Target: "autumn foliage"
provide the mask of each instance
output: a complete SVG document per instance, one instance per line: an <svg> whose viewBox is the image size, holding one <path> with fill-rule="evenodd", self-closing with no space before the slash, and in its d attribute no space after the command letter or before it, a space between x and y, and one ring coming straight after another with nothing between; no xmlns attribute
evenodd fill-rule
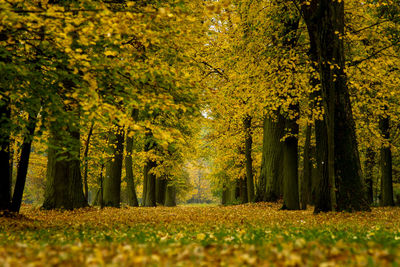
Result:
<svg viewBox="0 0 400 267"><path fill-rule="evenodd" d="M330 266L339 265L362 266L390 266L400 261L399 209L394 206L400 205L400 123L400 84L400 0L259 0L140 0L136 1L48 0L0 0L0 266L123 266L128 265L203 266Z"/></svg>

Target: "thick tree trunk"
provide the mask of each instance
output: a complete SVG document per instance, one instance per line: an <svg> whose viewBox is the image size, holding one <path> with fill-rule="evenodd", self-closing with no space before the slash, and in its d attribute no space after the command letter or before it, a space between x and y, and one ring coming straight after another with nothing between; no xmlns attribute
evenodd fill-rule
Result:
<svg viewBox="0 0 400 267"><path fill-rule="evenodd" d="M84 158L84 180L84 195L87 202L88 200L88 157L90 141L93 131L94 126L94 122L92 122L89 130L87 138L85 143Z"/></svg>
<svg viewBox="0 0 400 267"><path fill-rule="evenodd" d="M316 0L312 0L309 5L302 5L302 9L309 33L311 43L315 44L316 55L322 88L322 99L324 106L324 120L327 126L326 128L328 155L328 163L330 202L331 210L336 210L340 211L347 210L369 210L368 202L366 198L364 181L362 176L355 132L355 124L353 119L351 106L346 79L346 75L344 71L345 63L343 40L344 28L344 1Z"/></svg>
<svg viewBox="0 0 400 267"><path fill-rule="evenodd" d="M156 181L156 203L162 205L166 204L165 203L166 194L167 186L167 180L162 178L157 178Z"/></svg>
<svg viewBox="0 0 400 267"><path fill-rule="evenodd" d="M145 207L155 207L156 205L156 176L152 171L153 169L157 167L157 163L154 159L148 158L145 165L144 170L144 180L145 184L144 188L145 197L145 201L143 202ZM153 139L153 135L152 133L149 129L145 136L145 145L144 150L145 152L149 152L156 147L155 141Z"/></svg>
<svg viewBox="0 0 400 267"><path fill-rule="evenodd" d="M331 211L331 203L329 183L328 170L328 166L327 162L328 160L328 151L327 132L326 125L324 121L315 121L316 153L317 168L314 183L315 183L314 190L314 213L324 212Z"/></svg>
<svg viewBox="0 0 400 267"><path fill-rule="evenodd" d="M167 181L166 185L165 198L165 206L170 207L176 206L176 187L171 182L166 180Z"/></svg>
<svg viewBox="0 0 400 267"><path fill-rule="evenodd" d="M284 186L283 197L284 201L283 205L283 209L294 210L300 209L299 200L298 172L298 141L299 127L297 123L297 116L293 119L285 119L285 128L287 129L289 136L286 137L283 143L283 180ZM298 114L300 108L296 105L291 107L291 112Z"/></svg>
<svg viewBox="0 0 400 267"><path fill-rule="evenodd" d="M97 189L94 199L92 203L93 206L100 206L100 190L102 189L98 188L100 189Z"/></svg>
<svg viewBox="0 0 400 267"><path fill-rule="evenodd" d="M242 204L248 203L248 197L247 192L248 192L247 188L247 184L246 177L247 179L246 175L243 179L238 179L239 183L240 193L240 200Z"/></svg>
<svg viewBox="0 0 400 267"><path fill-rule="evenodd" d="M372 148L368 147L367 146L366 153L366 158L364 164L364 169L366 185L367 197L369 203L371 204L374 202L373 199L373 170L375 163L375 153Z"/></svg>
<svg viewBox="0 0 400 267"><path fill-rule="evenodd" d="M282 142L279 140L283 137L284 121L283 117L278 113L275 120L266 116L263 123L263 142L262 157L261 170L257 194L256 201L276 201L281 197L282 191L283 151Z"/></svg>
<svg viewBox="0 0 400 267"><path fill-rule="evenodd" d="M326 120L315 120L315 141L316 143L314 151L316 164L316 168L313 168L312 183L312 198L314 206L314 213L331 211L331 193L329 185L328 158L328 142ZM318 64L317 44L315 39L310 38L310 43L309 56L312 62L312 66L315 71L319 73ZM313 93L311 97L312 105L322 105L318 102L314 102L319 98L322 98L321 90ZM317 79L311 77L310 84L314 89L321 82Z"/></svg>
<svg viewBox="0 0 400 267"><path fill-rule="evenodd" d="M132 165L132 161L133 141L133 137L129 137L127 134L126 143L126 154L125 161L126 177L127 187L128 205L136 207L138 206L138 202L137 198L135 185L134 180Z"/></svg>
<svg viewBox="0 0 400 267"><path fill-rule="evenodd" d="M144 175L146 183L146 198L144 204L145 207L155 207L156 205L156 175L150 171L157 167L157 163L155 161L148 159L145 166L144 171Z"/></svg>
<svg viewBox="0 0 400 267"><path fill-rule="evenodd" d="M10 195L11 188L10 175L11 177L10 164L10 157L11 159L10 150L10 121L11 111L9 107L9 101L7 97L2 97L0 104L0 153L0 169L1 173L0 180L0 210L8 210L10 207L11 193Z"/></svg>
<svg viewBox="0 0 400 267"><path fill-rule="evenodd" d="M390 142L387 144L382 145L380 150L381 158L380 162L381 166L381 206L394 206L393 192L392 169L392 155L390 146ZM379 126L383 137L387 142L390 138L389 125L389 118L385 117L380 119Z"/></svg>
<svg viewBox="0 0 400 267"><path fill-rule="evenodd" d="M306 208L307 210L307 205L310 204L311 198L312 176L312 162L310 157L311 151L311 140L312 126L311 124L307 124L306 129L306 137L304 146L303 161L303 171L300 184L300 199L301 209L305 210Z"/></svg>
<svg viewBox="0 0 400 267"><path fill-rule="evenodd" d="M36 125L37 119L37 114L29 114L28 121L27 129L28 133L24 138L22 146L21 151L20 159L18 163L16 183L14 189L11 206L11 211L18 212L20 211L26 179L29 161L31 149L32 142L34 137L34 133Z"/></svg>
<svg viewBox="0 0 400 267"><path fill-rule="evenodd" d="M70 120L68 127L63 135L60 135L59 129L51 128L51 136L49 141L45 196L43 207L45 209L66 209L70 210L87 206L82 189L82 181L80 169L80 160L79 156L80 150L80 137L79 130L74 127L72 122ZM58 152L62 150L62 146L67 142L71 145L66 148L67 152Z"/></svg>
<svg viewBox="0 0 400 267"><path fill-rule="evenodd" d="M104 181L104 205L112 207L120 207L121 178L122 166L123 160L124 138L124 134L123 129L119 127L115 133L110 130L109 137L109 143L108 147L110 152L112 156L107 160L106 167L106 175Z"/></svg>
<svg viewBox="0 0 400 267"><path fill-rule="evenodd" d="M245 150L246 168L246 172L247 192L248 202L253 202L254 200L254 180L253 176L252 157L252 142L251 124L252 118L251 116L247 116L244 120L245 142Z"/></svg>
<svg viewBox="0 0 400 267"><path fill-rule="evenodd" d="M134 142L133 136L132 135L131 137L129 132L127 133L126 142L126 155L125 160L126 176L127 188L128 204L135 207L139 206L139 205L136 192L136 188L134 179L132 166L133 162L132 161L132 157ZM133 109L132 112L131 116L133 121L136 122L138 119L139 114L139 110L137 109Z"/></svg>
<svg viewBox="0 0 400 267"><path fill-rule="evenodd" d="M222 191L222 195L221 204L224 205L228 205L229 201L229 188L225 185L223 185Z"/></svg>

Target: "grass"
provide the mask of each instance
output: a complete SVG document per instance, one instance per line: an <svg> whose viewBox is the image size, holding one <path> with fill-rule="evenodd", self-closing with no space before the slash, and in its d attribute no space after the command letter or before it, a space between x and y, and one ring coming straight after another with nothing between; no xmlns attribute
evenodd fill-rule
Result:
<svg viewBox="0 0 400 267"><path fill-rule="evenodd" d="M373 208L372 212L360 213L330 213L313 215L311 209L304 211L279 211L279 204L263 203L227 207L215 206L181 206L173 208L160 207L154 208L107 208L102 210L95 208L89 208L73 211L42 211L25 205L19 218L8 218L0 217L0 266L50 266L54 265L67 266L125 266L129 265L142 266L251 266L344 266L397 266L400 261L400 208Z"/></svg>

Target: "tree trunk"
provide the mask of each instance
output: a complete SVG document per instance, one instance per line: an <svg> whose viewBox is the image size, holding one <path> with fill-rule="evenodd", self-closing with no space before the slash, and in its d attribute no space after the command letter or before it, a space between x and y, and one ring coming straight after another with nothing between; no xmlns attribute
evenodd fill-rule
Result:
<svg viewBox="0 0 400 267"><path fill-rule="evenodd" d="M142 201L142 206L145 206L147 193L148 182L147 177L148 177L146 173L147 173L146 166L144 166L143 173L143 184Z"/></svg>
<svg viewBox="0 0 400 267"><path fill-rule="evenodd" d="M123 161L124 137L123 128L119 127L115 133L110 130L109 137L109 143L108 147L110 152L112 156L107 160L106 165L106 175L104 181L104 205L112 207L120 207L121 178L122 166Z"/></svg>
<svg viewBox="0 0 400 267"><path fill-rule="evenodd" d="M380 119L379 125L383 138L389 143L382 145L380 150L381 158L380 165L381 163L381 206L394 206L393 192L392 171L392 157L389 139L390 135L389 118L385 117Z"/></svg>
<svg viewBox="0 0 400 267"><path fill-rule="evenodd" d="M311 124L307 124L306 129L306 137L304 146L303 161L303 171L300 184L300 199L301 209L305 210L310 203L311 195L310 197L311 191L311 185L312 175L311 177L312 163L310 158L311 142L311 138L312 126Z"/></svg>
<svg viewBox="0 0 400 267"><path fill-rule="evenodd" d="M14 189L11 206L11 211L18 212L20 211L26 179L29 161L32 143L34 136L35 129L37 120L37 114L29 114L27 128L28 134L24 136L23 144L22 145L20 159L18 163L16 183Z"/></svg>
<svg viewBox="0 0 400 267"><path fill-rule="evenodd" d="M277 114L277 119L275 120L266 116L263 123L263 142L262 157L261 170L258 189L256 199L256 201L276 201L281 197L282 189L282 163L283 159L282 144L280 140L283 136L284 120L280 114Z"/></svg>
<svg viewBox="0 0 400 267"><path fill-rule="evenodd" d="M240 200L242 204L248 203L247 186L247 184L246 177L247 179L246 175L243 179L238 179L239 183L240 193Z"/></svg>
<svg viewBox="0 0 400 267"><path fill-rule="evenodd" d="M153 169L157 167L157 163L154 159L148 158L145 165L144 170L144 180L146 184L145 185L144 189L146 192L144 204L145 207L155 207L156 205L156 176L152 171ZM145 145L144 150L145 152L149 152L156 147L155 141L153 140L153 136L152 132L148 129L148 131L145 136Z"/></svg>
<svg viewBox="0 0 400 267"><path fill-rule="evenodd" d="M154 161L149 159L146 163L144 171L144 175L146 182L146 198L144 204L145 207L155 207L156 205L156 175L150 171L157 167L157 163Z"/></svg>
<svg viewBox="0 0 400 267"><path fill-rule="evenodd" d="M311 152L310 150L311 158L310 156L311 160L310 165L312 166L311 169L311 183L310 200L310 204L315 206L316 198L316 193L317 189L319 190L318 185L317 187L317 182L320 178L318 170L316 151L316 147L315 145L310 147Z"/></svg>
<svg viewBox="0 0 400 267"><path fill-rule="evenodd" d="M90 141L91 137L93 132L94 122L92 122L89 130L87 138L85 143L84 158L84 195L87 202L88 200L88 156Z"/></svg>
<svg viewBox="0 0 400 267"><path fill-rule="evenodd" d="M359 210L369 210L368 202L366 198L364 181L362 176L355 132L355 124L353 119L351 106L346 79L346 75L344 71L345 63L343 39L344 29L344 1L316 0L312 0L309 5L303 4L302 9L308 30L311 42L315 44L315 49L322 90L322 99L324 107L324 121L326 124L326 128L328 155L328 177L330 197L330 210L346 211Z"/></svg>
<svg viewBox="0 0 400 267"><path fill-rule="evenodd" d="M133 148L134 142L133 138L129 132L127 133L126 144L126 155L127 153L125 160L126 176L127 188L128 204L135 207L139 206L139 205L136 192L136 188L133 174L132 163L133 165L132 158ZM139 110L137 109L133 109L131 115L133 121L136 122L138 119L139 114Z"/></svg>
<svg viewBox="0 0 400 267"><path fill-rule="evenodd" d="M100 191L99 197L99 201L101 209L105 208L104 207L104 166L105 168L104 162L101 166L100 175L100 186L99 193Z"/></svg>
<svg viewBox="0 0 400 267"><path fill-rule="evenodd" d="M224 205L228 205L229 201L229 188L225 185L223 185L222 191L222 195L221 204Z"/></svg>
<svg viewBox="0 0 400 267"><path fill-rule="evenodd" d="M159 205L163 205L165 204L167 185L167 180L161 177L156 179L156 203L161 204Z"/></svg>
<svg viewBox="0 0 400 267"><path fill-rule="evenodd" d="M246 168L246 172L247 192L248 202L254 202L254 180L253 176L252 157L252 139L251 124L252 118L251 116L247 116L244 120L245 142L245 148Z"/></svg>
<svg viewBox="0 0 400 267"><path fill-rule="evenodd" d="M80 160L79 156L80 150L80 138L79 129L73 126L73 122L69 121L68 127L63 135L60 135L59 129L52 128L49 143L45 195L43 206L44 209L66 209L70 210L87 206L82 189L82 181L80 169ZM66 148L66 152L60 152L66 142L70 143L70 146Z"/></svg>
<svg viewBox="0 0 400 267"><path fill-rule="evenodd" d="M13 183L14 167L14 155L15 153L18 155L14 149L15 140L16 139L11 136L10 140L9 151L10 156L9 167L9 182L10 186L9 190L10 202L10 206L12 203Z"/></svg>
<svg viewBox="0 0 400 267"><path fill-rule="evenodd" d="M133 137L129 137L127 134L126 141L126 152L127 154L125 158L126 179L127 184L127 188L128 204L131 206L137 207L138 206L138 202L137 198L135 185L134 180L132 165L132 161L133 141Z"/></svg>
<svg viewBox="0 0 400 267"><path fill-rule="evenodd" d="M175 185L174 185L169 181L168 180L166 184L165 201L165 206L170 207L176 206L176 189Z"/></svg>
<svg viewBox="0 0 400 267"><path fill-rule="evenodd" d="M331 203L329 183L328 170L328 163L327 165L328 157L327 132L326 125L324 121L316 121L315 124L316 151L316 156L317 166L315 178L314 183L315 183L314 192L314 213L324 212L331 211Z"/></svg>
<svg viewBox="0 0 400 267"><path fill-rule="evenodd" d="M373 170L375 163L375 153L372 148L368 147L367 148L366 153L366 157L364 165L365 166L364 170L365 176L367 195L368 202L371 204L374 202L373 199Z"/></svg>
<svg viewBox="0 0 400 267"><path fill-rule="evenodd" d="M2 103L0 101L0 126L0 168L1 173L0 182L0 210L8 210L10 207L11 194L10 193L11 189L10 174L11 176L10 165L10 157L11 159L10 150L10 121L11 111L9 107L9 100L6 96L1 99Z"/></svg>
<svg viewBox="0 0 400 267"><path fill-rule="evenodd" d="M298 141L299 127L297 123L297 115L292 119L285 119L285 128L287 129L289 136L286 137L283 143L283 180L284 186L283 197L284 201L283 205L283 209L294 210L300 209L299 200L298 172ZM291 107L291 112L298 115L299 109L298 104Z"/></svg>

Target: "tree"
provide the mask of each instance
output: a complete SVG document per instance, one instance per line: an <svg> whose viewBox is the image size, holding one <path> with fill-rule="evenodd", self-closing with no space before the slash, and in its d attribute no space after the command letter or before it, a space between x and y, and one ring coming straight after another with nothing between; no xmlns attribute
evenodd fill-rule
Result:
<svg viewBox="0 0 400 267"><path fill-rule="evenodd" d="M156 160L154 159L152 154L146 161L144 169L144 187L143 191L144 199L143 205L146 207L156 207L156 181L157 179L154 170L157 166ZM144 152L153 152L157 145L156 144L152 133L150 131L146 133L146 137Z"/></svg>
<svg viewBox="0 0 400 267"><path fill-rule="evenodd" d="M302 175L300 181L300 209L306 209L308 204L312 204L312 199L311 195L312 189L312 171L311 150L311 141L312 125L307 123L306 128L304 148L303 159L303 170Z"/></svg>
<svg viewBox="0 0 400 267"><path fill-rule="evenodd" d="M104 205L114 207L120 207L121 180L122 165L123 161L124 139L124 131L122 127L118 126L114 129L110 130L108 137L108 145L110 156L106 163L106 173L104 181Z"/></svg>
<svg viewBox="0 0 400 267"><path fill-rule="evenodd" d="M310 39L315 46L315 56L321 83L322 98L325 112L324 119L326 126L328 161L328 181L323 182L329 184L330 198L330 210L368 210L369 206L366 198L364 181L361 172L360 163L355 132L355 125L352 114L346 75L344 71L345 66L344 47L343 39L339 37L344 35L344 1L313 0L313 1L301 3L302 13L306 23ZM316 212L321 209L316 205Z"/></svg>
<svg viewBox="0 0 400 267"><path fill-rule="evenodd" d="M133 137L129 137L129 132L126 137L126 153L125 160L126 176L127 188L128 200L128 204L131 206L137 207L139 205L137 197L135 184L133 170L132 166L133 162L132 163L133 142Z"/></svg>
<svg viewBox="0 0 400 267"><path fill-rule="evenodd" d="M254 183L253 172L252 157L251 152L252 154L252 147L253 139L252 141L251 123L252 119L251 116L246 116L243 122L244 126L245 136L245 146L246 176L247 190L248 202L253 202L254 200Z"/></svg>
<svg viewBox="0 0 400 267"><path fill-rule="evenodd" d="M256 199L259 201L275 201L279 199L283 191L282 189L283 183L282 173L283 169L283 159L281 138L283 137L284 118L280 114L275 118L271 118L265 117L263 125L263 142L261 170L257 195Z"/></svg>
<svg viewBox="0 0 400 267"><path fill-rule="evenodd" d="M13 194L12 199L10 210L15 212L19 212L21 205L25 186L28 167L31 150L32 142L33 142L34 134L37 122L37 116L38 108L36 107L28 116L27 132L24 137L23 142L21 149L21 153L19 163L18 161L17 174L16 181Z"/></svg>
<svg viewBox="0 0 400 267"><path fill-rule="evenodd" d="M379 125L382 135L385 140L380 150L380 155L381 177L381 197L380 201L381 206L394 206L393 193L392 165L392 156L389 139L390 137L390 120L387 116L380 119Z"/></svg>
<svg viewBox="0 0 400 267"><path fill-rule="evenodd" d="M165 196L165 206L170 207L176 206L176 188L174 184L169 181L167 181Z"/></svg>
<svg viewBox="0 0 400 267"><path fill-rule="evenodd" d="M367 192L367 198L370 204L374 204L374 199L373 180L373 173L375 162L375 154L376 154L372 148L371 147L367 147L365 163L365 167L364 169Z"/></svg>
<svg viewBox="0 0 400 267"><path fill-rule="evenodd" d="M11 189L10 170L10 133L8 125L10 120L10 109L8 105L9 101L7 97L2 95L2 99L0 99L0 123L1 127L0 132L0 169L2 173L0 180L0 210L5 210L9 209L11 197L10 194Z"/></svg>
<svg viewBox="0 0 400 267"><path fill-rule="evenodd" d="M57 121L50 126L51 135L49 139L48 158L46 180L45 197L43 205L43 209L73 209L88 206L84 197L82 185L82 181L80 165L80 135L77 123L79 117L75 103L71 106L67 106L65 111L69 118L62 122ZM57 118L62 120L66 117L62 116ZM60 132L61 127L66 131Z"/></svg>
<svg viewBox="0 0 400 267"><path fill-rule="evenodd" d="M299 203L298 164L298 141L299 127L296 120L297 115L289 114L288 117L292 116L293 119L286 119L285 128L289 130L283 144L283 193L284 198L283 209L296 210L300 209ZM294 107L293 106L292 110L295 114L299 112L298 108Z"/></svg>

